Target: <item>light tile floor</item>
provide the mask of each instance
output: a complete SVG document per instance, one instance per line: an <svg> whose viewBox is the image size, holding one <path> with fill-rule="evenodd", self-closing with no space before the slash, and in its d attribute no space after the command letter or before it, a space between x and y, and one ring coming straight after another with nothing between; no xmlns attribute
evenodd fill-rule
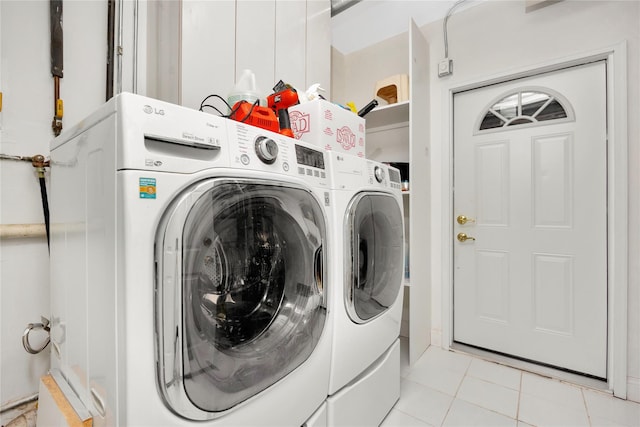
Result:
<svg viewBox="0 0 640 427"><path fill-rule="evenodd" d="M398 402L383 422L380 427L421 426L512 426L516 427L537 426L621 426L640 427L640 404L615 398L606 393L570 384L472 357L465 354L446 351L431 346L414 366L408 367L407 342L402 340L401 396Z"/></svg>

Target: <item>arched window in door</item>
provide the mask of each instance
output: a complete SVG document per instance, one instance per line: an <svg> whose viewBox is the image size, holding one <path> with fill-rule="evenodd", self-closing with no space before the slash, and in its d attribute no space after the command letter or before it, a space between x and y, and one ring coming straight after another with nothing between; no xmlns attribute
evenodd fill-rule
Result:
<svg viewBox="0 0 640 427"><path fill-rule="evenodd" d="M561 95L549 89L537 88L524 88L504 94L491 102L484 110L484 115L482 115L476 128L478 132L488 131L509 130L511 126L536 125L545 122L570 121L574 120L573 110L567 100Z"/></svg>

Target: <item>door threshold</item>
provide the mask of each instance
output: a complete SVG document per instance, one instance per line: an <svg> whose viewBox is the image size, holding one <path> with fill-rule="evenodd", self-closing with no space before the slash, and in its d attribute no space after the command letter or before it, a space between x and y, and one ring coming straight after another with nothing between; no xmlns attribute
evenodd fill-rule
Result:
<svg viewBox="0 0 640 427"><path fill-rule="evenodd" d="M589 388L612 394L607 381L593 378L586 376L526 361L463 344L454 342L450 345L450 349L455 352L462 353L491 362L496 363L521 370L575 385Z"/></svg>

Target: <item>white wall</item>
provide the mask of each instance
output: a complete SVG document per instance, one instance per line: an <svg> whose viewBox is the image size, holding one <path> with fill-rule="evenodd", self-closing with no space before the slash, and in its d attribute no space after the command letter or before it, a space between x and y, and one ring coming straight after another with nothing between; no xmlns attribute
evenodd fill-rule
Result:
<svg viewBox="0 0 640 427"><path fill-rule="evenodd" d="M0 136L0 153L27 156L38 154L49 155L49 143L53 136L51 129L53 114L53 80L50 73L49 0L25 1L1 0L0 5L0 89L3 95ZM47 372L49 364L49 349L35 357L26 353L21 344L21 334L29 322L39 322L41 315L49 316L49 272L48 255L45 238L0 240L0 403L4 404L37 393L39 377ZM107 21L107 0L91 1L65 1L63 13L64 48L64 77L61 83L61 96L64 101L64 128L70 127L104 102L105 98ZM0 161L0 224L43 223L43 216L38 182L33 168L29 163Z"/></svg>
<svg viewBox="0 0 640 427"><path fill-rule="evenodd" d="M525 13L525 0L511 1L490 0L471 8L457 12L450 18L448 26L449 56L454 62L454 75L441 79L437 77L436 64L445 57L441 20L421 28L430 46L431 80L431 94L432 200L433 211L432 226L432 343L437 345L442 342L443 322L442 294L443 286L443 257L442 250L443 228L450 220L442 217L442 203L449 189L444 187L443 176L449 166L449 115L447 99L448 89L540 65L600 49L609 48L627 40L628 68L628 167L629 217L628 290L628 398L640 401L640 225L636 219L640 217L640 134L639 108L640 90L639 54L640 50L640 3L636 1L565 1ZM341 58L342 70L333 70L334 96L339 101L352 99L362 103L371 96L372 85L381 73L391 74L405 65L406 55L397 54L406 50L406 35L396 37ZM412 192L418 191L419 183L412 183Z"/></svg>

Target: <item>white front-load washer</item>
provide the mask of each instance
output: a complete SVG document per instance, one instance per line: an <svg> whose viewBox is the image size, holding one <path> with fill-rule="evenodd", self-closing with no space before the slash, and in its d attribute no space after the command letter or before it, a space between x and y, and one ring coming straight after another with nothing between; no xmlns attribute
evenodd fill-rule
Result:
<svg viewBox="0 0 640 427"><path fill-rule="evenodd" d="M331 297L334 325L331 372L327 403L328 423L332 426L375 426L381 422L399 398L400 390L400 354L399 337L402 313L403 256L404 245L403 206L399 171L387 165L355 156L328 151L332 179L334 214L337 226L333 230L336 243L331 271L337 290Z"/></svg>
<svg viewBox="0 0 640 427"><path fill-rule="evenodd" d="M207 426L300 426L304 424L323 425L330 367L331 319L327 312L329 288L326 271L332 221L329 171L325 153L309 145L241 123L132 94L121 94L53 141L51 155L51 218L52 368L64 378L93 416L93 425L142 426L196 425Z"/></svg>

